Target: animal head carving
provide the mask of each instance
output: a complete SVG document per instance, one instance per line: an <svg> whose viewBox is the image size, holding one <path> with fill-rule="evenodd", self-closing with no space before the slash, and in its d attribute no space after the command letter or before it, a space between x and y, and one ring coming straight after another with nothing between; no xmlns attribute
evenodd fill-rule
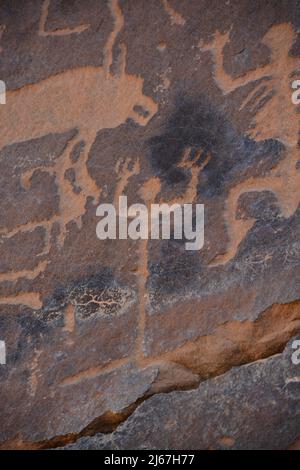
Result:
<svg viewBox="0 0 300 470"><path fill-rule="evenodd" d="M288 55L289 50L295 41L297 37L297 33L294 29L291 24L278 24L280 25L275 25L270 28L264 36L261 42L266 45L273 53L280 50L281 55Z"/></svg>

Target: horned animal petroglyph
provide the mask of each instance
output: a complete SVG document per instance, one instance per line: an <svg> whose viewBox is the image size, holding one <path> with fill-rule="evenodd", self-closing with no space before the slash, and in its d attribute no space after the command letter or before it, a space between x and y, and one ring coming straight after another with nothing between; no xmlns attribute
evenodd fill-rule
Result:
<svg viewBox="0 0 300 470"><path fill-rule="evenodd" d="M49 77L35 84L29 84L15 90L7 92L6 99L7 105L0 107L0 149L10 145L39 138L50 134L63 133L71 130L78 131L67 143L62 153L50 167L38 167L22 174L21 181L24 188L29 190L34 172L43 171L54 174L59 197L59 212L52 219L39 222L31 222L0 234L4 237L10 237L20 232L32 231L38 226L45 227L45 248L42 254L47 254L51 246L51 232L54 222L60 226L58 245L63 246L67 233L67 227L70 222L75 222L80 228L88 198L92 198L96 205L100 195L100 189L89 173L87 166L88 157L98 132L102 129L116 128L130 118L144 127L157 111L157 105L151 98L143 94L143 79L137 76L126 74L126 45L121 43L116 74L111 73L111 66L113 62L113 49L118 34L123 27L124 21L121 9L117 0L110 0L110 8L114 21L114 27L108 38L104 51L104 61L102 67L89 66L70 69ZM84 146L77 161L72 163L70 157L74 148L80 142L84 142ZM43 5L39 34L44 31L45 19L50 1L45 1ZM75 175L75 183L68 181L65 176L68 169L72 169ZM25 272L20 272L20 276L27 277ZM13 274L14 279L19 278L18 273ZM74 34L71 29L68 34ZM76 184L77 191L73 191ZM12 273L7 273L10 278Z"/></svg>
<svg viewBox="0 0 300 470"><path fill-rule="evenodd" d="M262 67L252 70L237 78L232 78L223 68L223 50L229 39L229 32L223 34L217 31L212 42L202 47L202 51L210 51L214 61L214 78L221 91L226 95L243 86L253 83L254 87L240 107L253 105L255 118L248 133L253 138L257 141L271 138L276 139L283 143L285 147L285 158L264 177L252 177L231 188L226 202L225 217L227 225L229 241L226 253L217 256L210 265L224 264L233 258L236 254L240 244L254 224L257 219L236 219L239 198L243 193L252 192L271 191L277 198L283 217L287 218L292 216L297 209L300 202L300 170L296 167L300 156L298 148L299 122L299 115L296 107L291 101L291 85L294 75L300 67L300 58L290 57L289 52L297 37L297 33L290 24L281 24L270 27L261 42L269 48L271 55L269 63Z"/></svg>

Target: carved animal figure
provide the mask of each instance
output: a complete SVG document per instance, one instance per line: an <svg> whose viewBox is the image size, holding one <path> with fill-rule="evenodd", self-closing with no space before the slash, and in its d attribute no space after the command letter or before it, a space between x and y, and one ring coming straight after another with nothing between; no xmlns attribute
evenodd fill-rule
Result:
<svg viewBox="0 0 300 470"><path fill-rule="evenodd" d="M58 241L60 246L64 244L68 223L72 221L80 227L88 196L97 204L100 194L100 190L88 171L87 162L90 150L100 129L112 129L125 122L130 117L141 125L145 126L157 111L157 105L151 98L143 94L143 79L138 76L126 74L126 47L121 43L116 74L110 73L113 60L113 49L116 38L124 23L123 16L117 0L110 0L110 9L115 23L104 50L104 63L102 67L88 66L67 70L47 78L35 84L30 84L6 93L6 105L0 107L0 149L10 145L34 139L54 133L64 133L73 129L77 131L76 135L70 139L62 153L51 166L36 168L24 173L20 179L24 187L29 190L33 173L38 170L54 174L59 196L59 212L52 219L39 222L31 222L0 234L5 237L10 237L20 232L32 231L38 226L43 226L46 232L44 254L49 252L52 226L55 222L59 224L60 232ZM42 37L46 35L44 28L50 0L43 3L39 34ZM71 161L72 150L80 141L85 143L78 159L75 163ZM66 176L66 172L72 168L75 181L70 181ZM46 267L43 259L40 263L41 269L36 268L34 278ZM7 273L10 280L19 278L17 273ZM63 34L74 34L82 31L78 30L66 30ZM19 273L22 276L28 277L25 271ZM2 274L1 280L6 280Z"/></svg>
<svg viewBox="0 0 300 470"><path fill-rule="evenodd" d="M300 172L297 164L300 156L298 146L299 124L299 115L296 107L291 100L291 83L294 75L300 65L300 58L290 57L289 52L297 37L297 33L290 24L279 24L271 27L261 41L269 48L271 55L270 62L262 67L248 72L240 77L234 78L227 74L223 66L223 50L229 39L229 33L223 34L217 31L212 42L201 48L205 51L210 51L214 61L214 79L225 96L226 95L243 86L253 82L254 87L240 108L250 104L255 108L255 119L248 133L251 137L258 141L270 138L277 139L285 145L286 155L282 161L264 177L252 177L230 189L226 204L225 217L228 231L229 241L226 253L218 256L213 260L212 265L224 264L235 256L240 244L257 219L236 219L239 196L245 193L252 192L270 191L275 194L283 216L287 218L292 216L300 204Z"/></svg>

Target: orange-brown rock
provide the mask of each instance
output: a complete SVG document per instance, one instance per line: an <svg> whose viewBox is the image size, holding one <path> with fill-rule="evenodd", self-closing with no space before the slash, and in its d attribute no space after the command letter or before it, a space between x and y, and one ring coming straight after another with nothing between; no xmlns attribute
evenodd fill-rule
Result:
<svg viewBox="0 0 300 470"><path fill-rule="evenodd" d="M276 448L292 446L300 434L296 388L300 366L294 366L288 384L281 378L291 371L286 344L300 331L300 191L299 106L292 102L293 82L300 75L299 2L255 2L248 0L222 2L163 0L116 0L100 1L34 0L30 2L3 0L0 6L0 79L6 84L6 104L0 104L0 340L6 344L6 364L0 364L0 448L49 448L85 442L84 447L113 447L115 437L120 448L162 445L166 448ZM205 204L205 244L200 251L186 251L184 239L156 240L99 240L96 235L98 203L116 204L122 194L128 196L128 204ZM208 435L199 422L222 424L224 429ZM247 433L243 435L244 418L247 422Z"/></svg>

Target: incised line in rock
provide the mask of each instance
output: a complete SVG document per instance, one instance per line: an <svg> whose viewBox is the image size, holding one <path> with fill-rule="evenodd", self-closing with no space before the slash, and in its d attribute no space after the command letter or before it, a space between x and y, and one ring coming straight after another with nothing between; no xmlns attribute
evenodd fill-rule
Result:
<svg viewBox="0 0 300 470"><path fill-rule="evenodd" d="M59 214L44 222L38 222L35 226L44 226L47 232L46 236L50 241L51 222L58 222L60 227L59 245L63 246L67 233L67 225L73 220L80 229L88 197L97 203L100 195L100 190L87 169L88 156L99 130L106 128L113 129L123 123L130 117L144 127L157 111L157 104L150 98L143 94L143 78L126 74L126 47L122 45L118 63L118 72L114 76L110 71L113 54L114 41L123 24L122 12L116 0L111 0L110 7L115 21L113 30L104 49L105 55L103 67L86 66L64 71L35 84L31 84L7 93L7 104L0 109L0 149L9 145L34 139L50 134L63 133L77 128L77 135L69 140L64 150L52 167L42 167L31 170L25 174L23 179L24 185L30 188L30 180L35 170L48 172L54 174L60 199L59 206ZM70 158L73 148L80 141L84 141L85 146L77 162L72 163ZM65 177L65 173L70 168L74 169L78 191L74 192L74 187ZM28 225L29 232L33 230L34 225L31 221ZM26 224L19 227L20 231L26 231ZM147 115L139 113L138 109L146 110ZM11 236L12 232L6 232L6 236ZM17 227L12 233L18 233Z"/></svg>
<svg viewBox="0 0 300 470"><path fill-rule="evenodd" d="M243 194L249 192L271 191L277 198L283 217L288 218L294 214L300 202L300 170L296 167L300 156L298 148L299 116L296 106L291 102L291 77L300 66L300 59L289 56L289 52L297 37L297 33L290 24L279 24L271 27L262 39L262 43L268 47L271 53L271 58L268 64L255 70L251 70L243 75L233 79L223 68L223 50L229 39L229 33L223 34L217 31L212 42L200 47L204 51L210 51L214 61L214 78L221 91L226 95L245 85L253 83L254 87L240 107L252 105L255 119L248 133L253 138L257 141L273 138L278 140L286 146L286 157L264 177L252 177L230 189L225 208L225 218L227 225L229 242L226 253L218 256L211 262L212 266L226 263L235 256L240 244L256 221L254 218L245 220L236 218L239 197Z"/></svg>
<svg viewBox="0 0 300 470"><path fill-rule="evenodd" d="M47 265L49 261L45 260L44 261L40 261L36 267L34 269L30 270L13 271L4 273L0 273L0 282L12 282L17 280L21 278L25 278L30 280L34 279L40 275L45 270Z"/></svg>
<svg viewBox="0 0 300 470"><path fill-rule="evenodd" d="M46 24L48 16L50 3L51 3L51 0L44 0L43 4L42 5L42 9L40 18L38 34L43 37L50 36L63 36L76 33L81 33L90 27L89 23L88 25L83 24L79 26L72 28L56 29L52 31L47 31L46 28Z"/></svg>
<svg viewBox="0 0 300 470"><path fill-rule="evenodd" d="M25 292L23 293L18 294L11 296L4 296L0 297L0 304L5 305L25 305L34 310L39 310L42 306L42 302L40 298L40 294L33 292Z"/></svg>
<svg viewBox="0 0 300 470"><path fill-rule="evenodd" d="M71 377L67 377L62 383L63 385L72 384L83 379L91 378L97 375L103 374L110 370L133 361L137 364L143 366L145 361L145 357L143 347L146 318L146 305L148 296L146 286L147 280L149 275L148 266L149 253L148 252L148 240L140 239L139 246L138 269L136 273L138 277L138 297L139 311L137 328L138 332L135 349L133 354L124 359L115 361L107 365L100 365L80 372ZM179 198L175 198L167 203L171 204L179 203L177 204L192 203L197 197L198 176L210 160L211 156L205 154L200 149L192 155L192 150L189 146L183 153L179 167L186 169L190 174L190 180L187 185L184 194ZM114 201L115 207L118 207L119 196L123 195L131 177L139 174L140 170L140 164L138 159L133 159L127 158L118 160L115 169L118 176L114 197ZM157 196L161 190L161 183L159 177L152 177L145 182L139 191L139 195L149 210L151 204L155 203ZM74 311L72 310L71 321L69 315L68 309L65 313L65 329L72 332L74 328ZM72 326L68 326L70 321ZM158 202L162 203L162 199Z"/></svg>
<svg viewBox="0 0 300 470"><path fill-rule="evenodd" d="M3 35L6 28L6 25L0 25L0 42L1 40ZM0 46L0 54L2 53L3 49L4 48Z"/></svg>
<svg viewBox="0 0 300 470"><path fill-rule="evenodd" d="M245 364L245 357L239 356L239 349L235 343L239 344L247 349L244 344L245 337L249 341L249 327L252 327L253 335L258 342L259 350L255 350L256 346L254 343L248 357L247 358L250 364L272 357L282 352L289 339L294 336L295 332L299 331L300 309L300 303L298 301L288 304L275 304L264 311L256 321L252 323L247 321L241 324L241 331L238 331L238 337L229 335L228 338L233 340L233 352L237 353L236 360L229 351L231 362L224 367L217 368L216 359L213 354L212 360L215 364L215 368L210 370L209 374L201 376L200 380L217 377L225 372L234 366L240 366ZM133 413L138 406L152 396L146 394L124 410L120 411L119 418L112 413L108 413L97 418L93 419L92 423L76 434L67 434L63 436L57 436L47 441L35 442L26 442L22 441L21 436L15 436L17 437L0 445L2 449L16 448L23 449L38 449L59 447L75 441L84 435L91 436L97 433L112 432ZM100 368L96 367L87 370L65 379L61 383L62 387L75 384L84 379L94 378L103 373L108 373L127 363L126 359L121 359ZM157 363L158 360L162 362L171 360L183 364L187 367L193 366L182 358L174 356L170 358L164 354L157 358L152 358L145 360L145 366ZM284 338L282 334L281 324L278 329L276 319L282 318L282 309L287 310L292 306L292 311L289 317L290 324L284 329ZM216 339L215 333L210 336L198 338L201 341L210 340L214 342ZM228 327L228 333L232 329L232 333L236 327L235 322L229 322ZM298 383L299 377L287 379L286 383ZM180 349L189 347L194 345L196 341L190 341ZM271 333L267 337L268 341L266 342L265 334L270 325ZM180 387L174 385L174 390L180 390ZM37 370L38 364L34 364L34 370ZM108 430L109 421L112 429ZM169 393L173 390L169 390L163 393ZM215 351L217 358L219 353ZM225 363L227 358L223 358ZM93 423L97 425L92 426Z"/></svg>
<svg viewBox="0 0 300 470"><path fill-rule="evenodd" d="M178 25L182 26L185 24L185 20L181 14L173 9L170 4L169 0L162 0L162 3L165 10L168 15L169 15L171 22L172 25Z"/></svg>
<svg viewBox="0 0 300 470"><path fill-rule="evenodd" d="M140 246L139 251L139 267L137 273L139 277L139 319L138 334L135 358L138 363L143 364L145 355L144 354L143 347L146 319L146 305L148 297L146 286L149 274L148 265L149 256L148 247L148 239L139 241ZM184 151L180 163L177 167L186 169L190 174L190 179L183 194L179 198L177 197L167 201L168 205L178 204L183 205L186 203L193 203L197 198L197 188L199 175L210 160L211 156L203 153L201 149L197 150L193 156L191 147L187 147ZM139 193L147 207L149 212L150 206L155 203L157 196L161 190L161 184L159 178L154 177L145 182ZM161 198L158 203L166 203Z"/></svg>

